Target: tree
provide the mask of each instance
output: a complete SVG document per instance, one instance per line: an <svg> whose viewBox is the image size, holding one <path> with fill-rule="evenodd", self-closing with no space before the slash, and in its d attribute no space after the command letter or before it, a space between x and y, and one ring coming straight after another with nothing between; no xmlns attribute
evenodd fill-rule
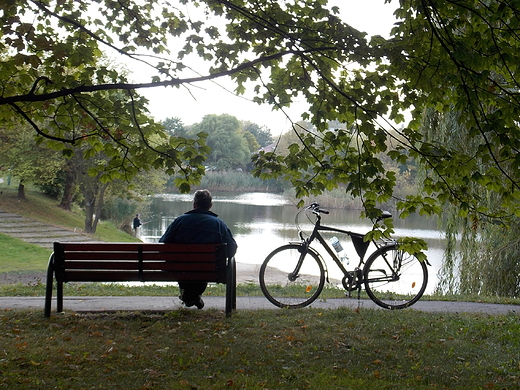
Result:
<svg viewBox="0 0 520 390"><path fill-rule="evenodd" d="M166 118L162 123L163 126L166 131L170 136L185 137L188 135L188 131L185 127L184 124L180 118L176 117L172 118Z"/></svg>
<svg viewBox="0 0 520 390"><path fill-rule="evenodd" d="M248 132L252 134L258 143L260 147L264 147L269 145L273 143L273 139L272 135L270 131L266 126L262 126L262 127L255 123L246 120L243 124L243 128L245 132Z"/></svg>
<svg viewBox="0 0 520 390"><path fill-rule="evenodd" d="M69 177L73 179L73 183L68 183L68 186L73 185L78 187L82 197L81 202L85 210L85 231L89 233L95 233L97 228L98 223L102 215L105 199L114 197L129 198L136 197L135 192L141 195L149 195L162 188L166 180L164 174L159 174L156 169L151 169L140 171L124 180L116 178L109 180L101 180L104 173L100 166L109 166L110 162L102 148L100 152L85 158L85 153L79 147L74 149L74 152L68 162L67 166L71 171ZM150 137L149 141L153 143L155 141L160 142L161 138L160 133Z"/></svg>
<svg viewBox="0 0 520 390"><path fill-rule="evenodd" d="M490 4L473 1L443 4L429 1L409 9L401 8L397 14L405 20L393 31L397 48L389 49L390 71L400 78L406 77L410 84L402 86L407 106L413 106L414 119L405 131L410 144L411 155L430 167L435 172L424 184L425 193L433 195L426 200L437 205L447 202L457 205L461 216L472 214L481 219L490 219L518 214L518 172L520 134L517 121L518 101L517 63L510 56L520 43L515 31L519 21L514 7L511 3L497 2ZM451 129L454 133L462 126L465 135L472 140L470 148L466 143L444 145L439 139L428 141L418 130L421 118L425 109L433 109L442 115L457 111L456 125ZM497 195L498 201L492 205L485 205L481 196L486 193Z"/></svg>
<svg viewBox="0 0 520 390"><path fill-rule="evenodd" d="M260 147L260 145L253 134L247 131L243 131L239 132L241 133L247 145L248 151L249 151L249 155L257 151Z"/></svg>
<svg viewBox="0 0 520 390"><path fill-rule="evenodd" d="M6 123L22 121L30 125L37 134L53 142L66 156L70 156L74 147L81 143L86 158L97 153L102 149L108 160L108 166L96 166L100 170L94 174L103 182L118 179L129 179L139 171L162 167L172 174L177 173L177 184L182 191L188 191L191 184L198 182L203 172L204 155L206 151L203 139L186 140L181 137L165 137L159 126L147 116L146 100L137 94L132 87L120 87L128 84L126 70L121 71L104 58L100 46L121 53L133 50L127 47L118 49L112 44L114 31L128 44L134 39L139 46L150 47L154 41L152 32L139 31L138 21L132 27L122 26L130 20L116 20L120 16L110 12L105 21L90 17L95 3L70 1L51 3L30 0L26 1L3 2L0 20L2 24L0 50L3 54L0 69L2 76L2 95L0 103L1 114ZM137 17L142 12L150 17L150 10L143 7L135 13L130 3L128 8L124 8L124 18ZM154 134L163 134L162 142L152 145L148 139Z"/></svg>
<svg viewBox="0 0 520 390"><path fill-rule="evenodd" d="M461 215L457 207L447 202L444 208L443 216L447 244L443 263L439 275L440 284L436 287L440 293L454 293L495 295L504 296L517 296L520 291L520 264L518 260L519 242L517 235L520 218L510 217L510 226L500 223L483 223L476 213ZM427 109L424 113L421 131L428 139L462 150L469 154L477 154L478 143L469 133L460 120L461 113L454 111L442 114L432 109ZM500 205L500 199L491 191L479 188L477 183L467 182L467 188L473 193L482 192L476 204L492 210ZM424 173L427 177L436 174L430 167L423 166ZM486 169L494 164L488 161L487 166L481 165L482 169Z"/></svg>
<svg viewBox="0 0 520 390"><path fill-rule="evenodd" d="M18 194L18 198L25 199L25 185L30 184L43 185L50 184L54 179L62 164L59 154L55 151L49 149L38 143L33 131L25 125L18 125L11 127L0 127L0 165L9 170L9 175L19 179Z"/></svg>
<svg viewBox="0 0 520 390"><path fill-rule="evenodd" d="M179 7L163 7L163 1L103 3L99 13L91 13L89 7L100 8L99 2L17 0L4 3L2 15L2 42L6 60L0 63L3 86L0 107L2 117L26 119L40 134L69 144L87 136L92 148L101 147L94 137L113 137L114 143L104 152L131 173L137 170L130 160L156 167L165 164L170 171L181 170L184 177L177 183L184 190L202 174L203 142L174 140L146 153L146 135L158 129L134 109L136 89L162 86L189 87L197 82L227 77L235 82L237 95L250 88L256 102L271 104L279 110L297 100L309 103L305 117L317 131L306 132L294 127L302 145L292 147L287 158L268 152L255 156L256 174L262 177L284 177L291 182L300 198L343 186L350 194L363 200L367 217L381 214L378 205L391 199L396 181L395 173L386 171L380 156L385 155L402 165L415 159L435 172L423 183L423 193L404 198L397 204L402 216L412 212L439 213L446 202L457 206L461 215L475 214L478 218L492 220L520 214L518 177L520 157L518 58L520 50L518 7L515 2L468 0L462 2L423 0L396 2L397 23L389 39L370 37L339 20L336 7L327 8L325 0L301 0L290 2L259 0L252 2L228 0L178 1L191 12L199 4L203 12L184 14ZM429 107L443 113L456 109L468 133L475 141L477 154L426 139L419 129L423 111ZM107 50L148 65L157 72L150 79L132 84L112 68L97 63L98 51ZM97 123L106 115L127 123L125 131L140 135L143 141L131 146L119 140L117 130ZM497 203L490 208L480 202L482 189L497 196ZM347 130L328 130L331 120L347 124ZM54 126L44 131L37 125L51 118ZM404 123L407 111L412 119L400 130L392 124ZM170 41L177 43L178 51L169 53ZM206 61L195 67L193 57ZM108 91L122 91L117 96Z"/></svg>
<svg viewBox="0 0 520 390"><path fill-rule="evenodd" d="M223 170L242 167L250 160L250 152L247 140L241 132L240 123L237 118L226 114L221 115L206 115L200 123L193 125L191 131L198 134L203 133L207 138L207 144L211 151L208 157L207 163Z"/></svg>

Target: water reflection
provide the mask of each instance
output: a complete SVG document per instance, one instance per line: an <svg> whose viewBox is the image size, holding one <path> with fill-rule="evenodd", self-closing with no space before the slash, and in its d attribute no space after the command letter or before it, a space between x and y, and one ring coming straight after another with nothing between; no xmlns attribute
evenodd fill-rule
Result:
<svg viewBox="0 0 520 390"><path fill-rule="evenodd" d="M273 249L292 240L298 240L298 231L294 220L299 209L288 203L281 195L261 193L221 194L213 192L214 204L212 209L230 228L239 246L236 257L238 262L254 264L260 264ZM143 226L141 238L148 242L156 242L174 219L192 208L192 194L165 194L153 198L151 208L152 214ZM417 216L413 216L404 220L394 219L395 237L406 236L418 237L427 241L429 245L428 258L432 265L429 269L430 281L428 291L433 290L436 280L436 275L441 263L443 248L442 234L438 229L435 221ZM346 230L364 233L372 228L369 220L360 219L358 210L331 209L329 214L323 216L322 223ZM339 237L348 253L351 260L351 266L357 265L357 256L348 237ZM312 223L300 217L300 227L306 232L311 232ZM338 270L332 262L327 261L331 277L338 277Z"/></svg>

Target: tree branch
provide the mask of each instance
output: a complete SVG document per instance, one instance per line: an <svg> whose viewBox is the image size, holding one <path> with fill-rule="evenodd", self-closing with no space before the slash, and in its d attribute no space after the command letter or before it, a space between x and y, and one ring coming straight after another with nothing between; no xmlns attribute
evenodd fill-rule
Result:
<svg viewBox="0 0 520 390"><path fill-rule="evenodd" d="M263 56L251 61L245 62L236 67L229 70L208 75L191 78L177 79L146 83L119 83L92 85L84 85L73 88L65 88L57 91L39 94L30 93L26 94L7 97L0 97L0 105L11 104L21 102L38 102L50 100L66 96L71 96L75 94L114 90L134 90L159 87L177 86L179 85L196 83L216 79L234 74L253 67L257 64L279 59L287 55L302 55L310 52L332 50L336 50L335 46L334 47L318 48L301 51L297 50L287 50L268 56Z"/></svg>
<svg viewBox="0 0 520 390"><path fill-rule="evenodd" d="M36 132L43 137L53 140L66 143L74 144L76 140L71 140L53 136L48 134L44 133L37 124L33 121L31 119L16 103L9 103L10 106L29 123L31 127L33 127Z"/></svg>

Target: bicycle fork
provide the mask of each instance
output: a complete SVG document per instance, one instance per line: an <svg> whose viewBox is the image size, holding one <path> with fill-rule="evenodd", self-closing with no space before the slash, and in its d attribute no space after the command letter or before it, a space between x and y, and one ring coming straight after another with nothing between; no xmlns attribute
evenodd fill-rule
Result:
<svg viewBox="0 0 520 390"><path fill-rule="evenodd" d="M299 248L300 255L294 271L289 273L288 275L288 279L292 282L296 281L298 279L299 275L303 262L304 259L307 254L308 251L307 246L305 243L301 243L300 250Z"/></svg>
<svg viewBox="0 0 520 390"><path fill-rule="evenodd" d="M325 278L327 283L329 283L329 279L328 270L326 264L323 260L322 256L317 252L311 248L306 240L302 242L295 242L292 244L297 244L301 247L299 249L300 255L298 261L293 271L288 274L288 279L292 282L296 281L300 276L301 268L306 257L309 253L313 253L320 261L323 267Z"/></svg>

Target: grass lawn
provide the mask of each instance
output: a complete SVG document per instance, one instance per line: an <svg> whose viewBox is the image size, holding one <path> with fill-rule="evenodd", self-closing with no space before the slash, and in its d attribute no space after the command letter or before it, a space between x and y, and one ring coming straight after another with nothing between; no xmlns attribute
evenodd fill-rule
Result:
<svg viewBox="0 0 520 390"><path fill-rule="evenodd" d="M37 272L46 270L50 254L50 250L34 245L33 245L0 233L0 273L8 272L29 271Z"/></svg>
<svg viewBox="0 0 520 390"><path fill-rule="evenodd" d="M353 310L345 309L329 310L305 309L301 310L273 310L239 311L229 320L218 310L183 310L165 313L136 312L74 315L69 313L45 319L40 311L3 310L0 314L0 373L0 387L8 389L226 389L459 389L520 389L520 318L516 315L489 316L485 315L420 313L413 311Z"/></svg>

